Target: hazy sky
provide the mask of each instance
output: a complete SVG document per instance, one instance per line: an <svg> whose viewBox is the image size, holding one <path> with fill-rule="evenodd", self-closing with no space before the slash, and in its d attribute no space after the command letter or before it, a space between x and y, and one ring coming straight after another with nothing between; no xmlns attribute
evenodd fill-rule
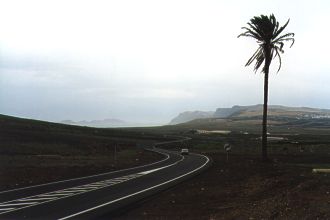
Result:
<svg viewBox="0 0 330 220"><path fill-rule="evenodd" d="M270 89L269 104L276 104L330 108L330 46L329 42L330 0L295 0L291 1L261 0L214 0L175 0L151 1L139 0L103 0L75 0L46 0L34 1L0 0L0 113L44 120L57 121L65 119L82 120L117 118L129 121L156 123L166 123L180 112L188 110L214 110L218 107L229 107L236 104L245 105L262 103L263 91L263 74L254 74L253 67L243 67L247 60L257 48L256 42L249 38L236 38L252 16L274 13L282 25L290 18L287 31L296 33L296 42L292 48L286 45L281 72L276 75L276 62L270 77Z"/></svg>

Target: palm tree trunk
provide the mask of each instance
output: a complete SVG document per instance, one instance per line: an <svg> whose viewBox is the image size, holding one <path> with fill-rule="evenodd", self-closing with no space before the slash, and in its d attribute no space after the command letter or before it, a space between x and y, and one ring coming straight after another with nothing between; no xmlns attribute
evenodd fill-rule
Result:
<svg viewBox="0 0 330 220"><path fill-rule="evenodd" d="M265 68L264 83L264 97L263 112L262 131L262 158L265 162L266 161L268 160L267 147L267 119L268 101L268 84L269 66L266 71L266 69Z"/></svg>
<svg viewBox="0 0 330 220"><path fill-rule="evenodd" d="M268 87L269 69L271 61L271 52L269 44L267 45L266 45L264 49L265 55L264 77L264 97L263 112L262 131L262 157L263 161L267 161L268 160L267 145L267 123L268 103Z"/></svg>

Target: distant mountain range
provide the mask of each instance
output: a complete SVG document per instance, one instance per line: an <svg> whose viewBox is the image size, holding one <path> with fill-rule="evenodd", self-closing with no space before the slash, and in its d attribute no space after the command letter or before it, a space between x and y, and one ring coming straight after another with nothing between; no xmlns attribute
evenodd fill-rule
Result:
<svg viewBox="0 0 330 220"><path fill-rule="evenodd" d="M76 122L71 120L64 120L59 123L65 124L82 126L95 127L101 128L112 127L121 127L132 126L132 123L130 123L117 119L106 119L102 120L97 120L87 121L85 120Z"/></svg>
<svg viewBox="0 0 330 220"><path fill-rule="evenodd" d="M183 123L197 119L210 118L221 118L244 117L259 117L262 115L263 105L259 104L260 105L242 106L236 105L230 108L217 108L216 111L188 111L181 113L170 122L171 125ZM300 118L330 118L330 110L326 109L322 109L305 107L290 107L278 105L269 105L268 108L268 114L271 116L282 116Z"/></svg>
<svg viewBox="0 0 330 220"><path fill-rule="evenodd" d="M143 127L158 126L162 124L156 123L151 123L153 122L148 123L138 122L129 122L117 119L105 119L103 120L93 120L89 121L85 120L80 121L64 120L60 121L59 123L71 125L83 126L101 128L106 128L125 127Z"/></svg>
<svg viewBox="0 0 330 220"><path fill-rule="evenodd" d="M214 111L186 111L181 113L170 121L170 125L180 124L191 121L196 119L217 118L240 118L245 117L252 118L250 117L259 118L262 116L263 105L259 104L259 105L242 106L236 105L230 108L218 108ZM290 107L278 105L269 105L268 108L268 116L280 116L294 118L330 118L330 109L323 109L304 107ZM102 120L80 121L64 120L59 123L65 124L83 126L103 128L112 127L132 127L151 126L155 126L160 124L148 124L127 122L122 120L116 119L106 119Z"/></svg>

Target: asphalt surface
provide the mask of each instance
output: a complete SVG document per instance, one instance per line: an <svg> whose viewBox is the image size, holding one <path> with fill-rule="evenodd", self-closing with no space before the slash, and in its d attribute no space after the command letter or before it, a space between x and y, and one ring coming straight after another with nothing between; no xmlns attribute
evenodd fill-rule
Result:
<svg viewBox="0 0 330 220"><path fill-rule="evenodd" d="M170 187L201 172L209 166L210 160L206 156L195 154L191 154L183 156L176 152L172 152L157 148L153 150L164 155L164 159L158 162L138 167L85 177L18 189L0 192L0 219L108 219L112 212L122 208Z"/></svg>

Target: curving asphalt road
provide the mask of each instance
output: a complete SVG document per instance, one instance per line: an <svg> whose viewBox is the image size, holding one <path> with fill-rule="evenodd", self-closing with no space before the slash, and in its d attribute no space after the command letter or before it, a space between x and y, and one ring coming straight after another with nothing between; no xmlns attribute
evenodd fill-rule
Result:
<svg viewBox="0 0 330 220"><path fill-rule="evenodd" d="M172 186L196 174L201 172L209 166L210 162L209 158L203 155L195 154L190 154L186 156L182 156L177 152L168 151L158 148L154 148L151 150L165 155L163 160L154 163L142 166L101 174L40 185L0 192L0 219L100 219L112 212L156 193Z"/></svg>

